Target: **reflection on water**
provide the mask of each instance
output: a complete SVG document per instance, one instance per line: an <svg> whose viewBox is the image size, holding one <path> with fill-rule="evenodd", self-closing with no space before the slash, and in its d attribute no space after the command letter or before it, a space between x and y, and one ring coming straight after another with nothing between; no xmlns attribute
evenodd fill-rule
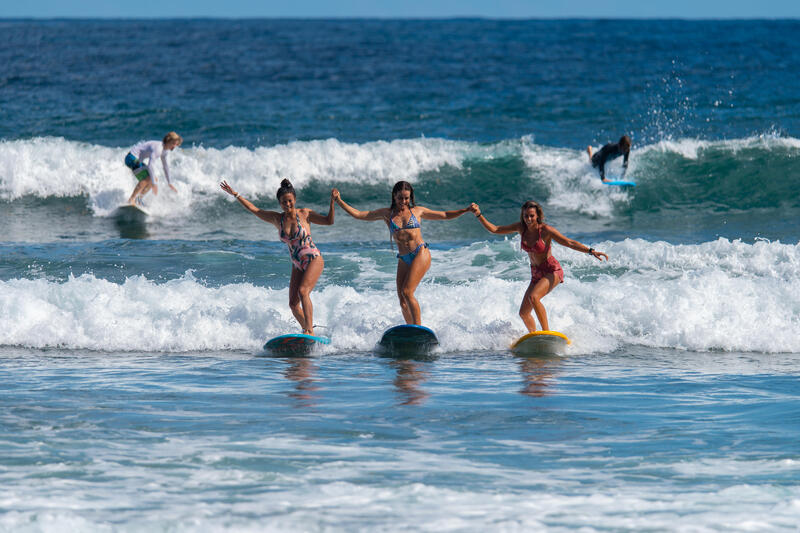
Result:
<svg viewBox="0 0 800 533"><path fill-rule="evenodd" d="M287 379L295 382L295 389L289 392L289 396L297 401L296 407L311 407L315 405L318 399L316 392L320 390L316 380L314 374L317 369L311 358L290 358L286 360L290 363L284 374Z"/></svg>
<svg viewBox="0 0 800 533"><path fill-rule="evenodd" d="M127 239L147 239L149 236L146 225L143 221L135 221L119 218L115 220L115 224L120 234L120 238Z"/></svg>
<svg viewBox="0 0 800 533"><path fill-rule="evenodd" d="M535 397L542 397L551 393L551 388L555 382L555 374L559 366L561 361L560 357L554 356L542 356L540 357L519 357L517 360L523 379L523 387L519 392L525 395Z"/></svg>
<svg viewBox="0 0 800 533"><path fill-rule="evenodd" d="M399 405L420 405L431 395L420 386L427 379L428 374L424 369L424 363L408 359L400 359L389 362L390 366L395 369L396 373L393 383L403 400Z"/></svg>

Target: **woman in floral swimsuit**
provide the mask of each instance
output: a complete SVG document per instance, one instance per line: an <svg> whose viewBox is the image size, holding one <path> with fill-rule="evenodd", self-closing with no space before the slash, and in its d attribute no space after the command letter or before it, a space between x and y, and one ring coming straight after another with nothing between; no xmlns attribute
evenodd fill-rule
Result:
<svg viewBox="0 0 800 533"><path fill-rule="evenodd" d="M296 192L289 180L283 179L277 193L277 198L282 209L281 213L260 209L237 193L224 180L220 185L223 190L234 197L248 210L261 219L274 225L279 231L280 240L287 244L291 256L292 268L289 295L289 306L294 316L302 328L304 334L313 335L313 306L309 296L324 268L323 257L311 239L310 224L329 225L334 224L334 201L332 193L329 212L325 217L307 208L296 208Z"/></svg>

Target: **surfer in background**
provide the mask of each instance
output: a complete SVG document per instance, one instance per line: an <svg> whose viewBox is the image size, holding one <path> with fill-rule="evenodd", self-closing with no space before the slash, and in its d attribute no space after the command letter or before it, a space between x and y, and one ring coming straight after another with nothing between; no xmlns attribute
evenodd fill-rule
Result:
<svg viewBox="0 0 800 533"><path fill-rule="evenodd" d="M597 152L593 155L591 146L587 146L587 152L591 163L594 168L598 168L601 179L604 182L608 181L605 176L605 165L607 161L615 159L621 156L624 156L622 167L623 169L619 179L622 180L627 172L631 143L630 139L627 135L623 135L617 143L610 143L605 145Z"/></svg>
<svg viewBox="0 0 800 533"><path fill-rule="evenodd" d="M426 242L422 240L420 220L448 220L456 218L471 210L468 208L450 211L436 211L415 204L412 184L406 181L399 181L393 187L390 206L369 211L360 211L345 203L337 189L333 189L332 193L335 200L349 215L357 219L370 221L383 220L390 230L391 238L397 242L398 250L398 259L396 280L397 292L403 316L407 324L421 325L421 310L414 292L431 264L431 256Z"/></svg>
<svg viewBox="0 0 800 533"><path fill-rule="evenodd" d="M531 310L535 312L543 331L550 331L546 311L540 300L564 280L564 274L560 264L551 253L551 245L552 241L580 252L588 253L599 260L609 260L606 254L566 237L551 226L544 224L544 215L540 204L529 200L522 205L520 221L502 226L495 226L483 216L479 206L473 202L471 210L486 229L493 234L502 234L521 233L521 248L528 253L531 265L531 281L526 291L519 309L519 314L529 332L536 332L536 321L532 318Z"/></svg>
<svg viewBox="0 0 800 533"><path fill-rule="evenodd" d="M132 172L138 182L128 201L131 205L141 204L141 199L151 188L156 196L158 191L153 165L155 159L160 157L167 184L174 192L178 191L170 182L167 160L167 152L182 144L182 138L175 132L168 132L162 141L144 141L133 146L125 158L125 164Z"/></svg>
<svg viewBox="0 0 800 533"><path fill-rule="evenodd" d="M283 179L277 193L277 198L283 213L260 209L236 192L224 180L220 185L222 190L235 197L242 206L261 219L274 225L279 231L280 240L287 244L291 257L292 267L289 291L289 306L294 316L302 328L304 334L314 336L313 315L313 306L309 295L315 286L324 268L324 259L311 238L310 224L329 225L334 224L334 201L332 193L328 215L323 216L308 208L297 208L296 203L296 193L289 179Z"/></svg>

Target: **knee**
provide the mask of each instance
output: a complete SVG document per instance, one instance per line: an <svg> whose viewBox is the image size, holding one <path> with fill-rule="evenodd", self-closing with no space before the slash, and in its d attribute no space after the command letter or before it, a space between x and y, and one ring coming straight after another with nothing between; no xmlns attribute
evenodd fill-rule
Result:
<svg viewBox="0 0 800 533"><path fill-rule="evenodd" d="M311 287L306 287L302 286L298 288L298 298L304 299L308 297L309 296L312 289Z"/></svg>
<svg viewBox="0 0 800 533"><path fill-rule="evenodd" d="M414 291L412 289L408 288L403 288L400 292L400 296L401 300L405 300L407 301L413 299L414 295Z"/></svg>

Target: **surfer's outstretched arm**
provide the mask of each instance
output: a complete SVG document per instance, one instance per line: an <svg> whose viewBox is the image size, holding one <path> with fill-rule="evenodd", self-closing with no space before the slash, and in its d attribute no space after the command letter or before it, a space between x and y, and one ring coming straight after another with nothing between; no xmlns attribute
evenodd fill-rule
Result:
<svg viewBox="0 0 800 533"><path fill-rule="evenodd" d="M338 189L333 189L332 194L335 202L351 216L354 218L361 220L373 221L378 220L385 220L390 216L390 212L389 208L382 208L370 211L360 211L349 205L342 199Z"/></svg>
<svg viewBox="0 0 800 533"><path fill-rule="evenodd" d="M271 223L280 229L280 214L273 211L262 210L253 204L238 193L233 190L232 187L224 180L219 184L222 190L236 198L242 206L255 215L265 221Z"/></svg>
<svg viewBox="0 0 800 533"><path fill-rule="evenodd" d="M310 209L305 209L308 222L320 225L333 225L335 216L335 202L332 190L330 201L329 211L327 215L322 215Z"/></svg>
<svg viewBox="0 0 800 533"><path fill-rule="evenodd" d="M490 222L482 213L478 204L472 202L470 209L475 215L478 220L484 227L488 231L494 234L507 234L520 232L519 223L515 223L501 226L497 226Z"/></svg>
<svg viewBox="0 0 800 533"><path fill-rule="evenodd" d="M557 230L551 226L545 224L544 229L555 241L563 246L568 247L577 251L589 254L601 261L604 259L608 262L608 255L603 252L598 251L590 247L575 240L567 238Z"/></svg>

